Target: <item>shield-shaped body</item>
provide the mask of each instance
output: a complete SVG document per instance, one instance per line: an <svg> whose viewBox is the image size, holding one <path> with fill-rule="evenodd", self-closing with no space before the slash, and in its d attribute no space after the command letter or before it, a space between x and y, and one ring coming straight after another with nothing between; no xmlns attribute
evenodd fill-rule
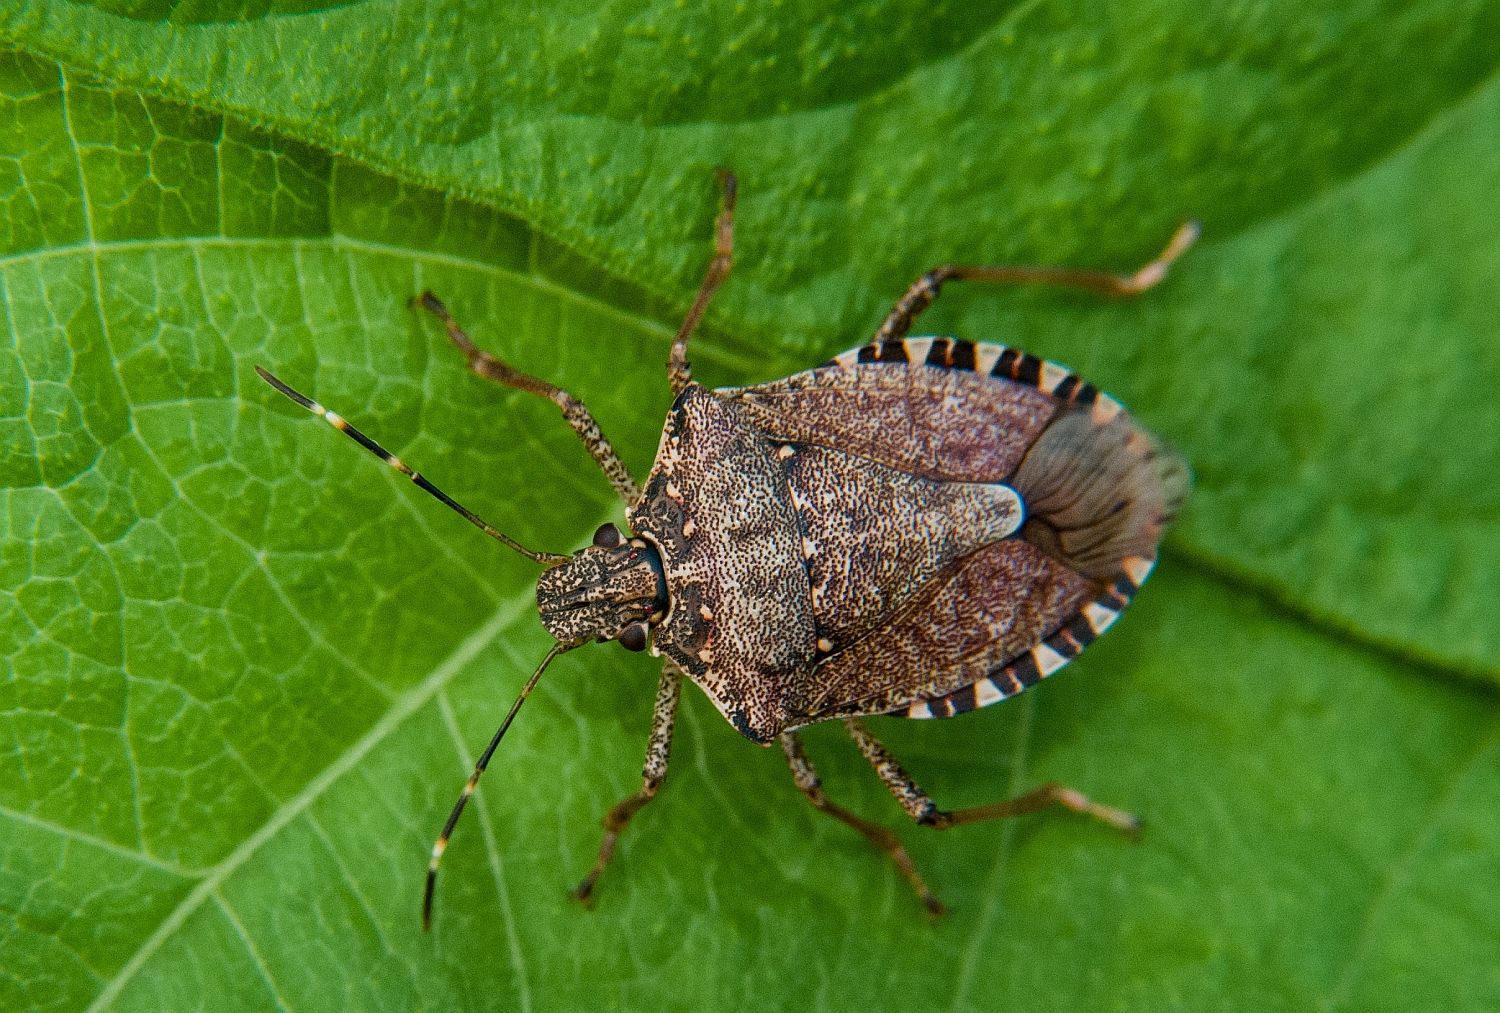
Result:
<svg viewBox="0 0 1500 1013"><path fill-rule="evenodd" d="M752 387L711 390L692 384L673 403L643 496L627 515L636 534L656 546L668 592L667 611L655 629L652 650L673 660L748 739L767 744L782 732L834 717L889 713L943 718L1012 696L1059 668L1111 624L1149 572L1159 540L1188 487L1187 467L1110 399L1062 368L1003 346L919 337L867 346L789 378Z"/></svg>
<svg viewBox="0 0 1500 1013"><path fill-rule="evenodd" d="M586 643L609 640L664 656L640 789L609 809L596 862L573 893L588 900L626 825L664 783L682 676L694 681L743 735L763 745L779 739L798 789L818 809L858 831L889 856L930 913L943 910L893 835L829 800L795 730L837 717L910 818L927 827L945 827L1013 816L1058 804L1133 833L1140 821L1056 782L994 804L942 811L856 718L869 714L946 718L1014 695L1062 666L1116 620L1151 570L1160 538L1188 489L1187 467L1110 399L1065 369L1002 346L905 336L945 281L1038 282L1130 296L1156 285L1199 232L1184 222L1158 257L1131 274L1020 266L938 266L917 279L886 316L873 343L792 377L752 387L708 390L691 379L687 342L730 265L735 179L725 172L713 259L669 352L667 374L675 394L648 482L638 487L582 401L478 348L434 295L423 292L417 303L438 317L475 374L553 401L625 503L632 536L603 523L586 547L570 555L532 551L490 525L336 414L256 367L273 387L349 436L485 533L546 568L537 579L538 614L556 642L532 674L483 751L432 848L423 898L423 924L429 924L439 861L465 805L523 702L555 656Z"/></svg>

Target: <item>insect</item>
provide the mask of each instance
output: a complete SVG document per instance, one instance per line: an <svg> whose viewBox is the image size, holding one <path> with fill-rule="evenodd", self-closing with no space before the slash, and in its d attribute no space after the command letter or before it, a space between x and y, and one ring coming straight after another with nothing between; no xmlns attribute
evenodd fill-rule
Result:
<svg viewBox="0 0 1500 1013"><path fill-rule="evenodd" d="M871 342L803 373L751 387L707 389L693 380L687 356L688 341L730 267L736 179L726 172L711 264L670 348L667 371L674 398L646 483L637 484L580 400L478 348L430 291L413 300L439 320L476 375L556 403L624 503L631 534L604 523L586 547L569 555L534 552L493 528L340 417L257 367L264 380L365 447L490 536L545 567L536 586L541 621L556 642L529 678L481 755L432 848L422 903L422 925L429 928L439 862L471 794L516 715L552 659L585 643L610 640L663 657L640 789L607 811L597 859L573 894L588 901L628 822L663 786L682 680L693 681L746 739L782 748L797 787L815 807L859 832L888 856L930 913L943 910L894 833L828 800L797 733L804 726L837 719L909 816L922 826L944 828L1063 806L1133 833L1137 818L1054 782L1010 800L950 812L937 807L860 719L873 714L945 719L1013 696L1057 670L1111 625L1149 575L1161 536L1189 488L1185 462L1134 422L1116 401L1061 367L1003 346L907 334L947 280L1054 284L1129 296L1154 286L1199 233L1195 222L1182 225L1158 257L1128 276L1045 266L938 267L920 277L890 311Z"/></svg>

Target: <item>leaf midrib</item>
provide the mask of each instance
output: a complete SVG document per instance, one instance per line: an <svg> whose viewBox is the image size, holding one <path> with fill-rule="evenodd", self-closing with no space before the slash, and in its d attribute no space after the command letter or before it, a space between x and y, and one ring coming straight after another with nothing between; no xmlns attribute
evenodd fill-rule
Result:
<svg viewBox="0 0 1500 1013"><path fill-rule="evenodd" d="M406 259L425 265L479 272L519 285L531 286L539 292L667 339L674 330L656 319L635 313L533 272L522 272L486 261L369 240L333 232L325 237L295 237L281 238L206 236L79 243L0 258L0 271L17 264L80 256L100 256L136 252L286 249L325 246L339 251ZM1265 575L1245 569L1204 547L1178 539L1166 551L1230 589L1237 587L1267 599L1311 631L1360 647L1378 657L1394 658L1444 680L1467 686L1489 686L1486 680L1476 678L1475 668L1424 650L1418 644L1338 623L1339 616L1320 611ZM730 368L744 365L737 356L708 341L694 347L694 356ZM1484 83L1486 88L1500 83L1499 67ZM1335 199L1325 190L1318 202Z"/></svg>
<svg viewBox="0 0 1500 1013"><path fill-rule="evenodd" d="M1488 680L1495 674L1481 666L1468 665L1422 649L1420 644L1383 636L1350 624L1348 617L1333 610L1321 610L1295 594L1292 589L1205 547L1174 538L1164 549L1162 555L1187 571L1197 573L1229 592L1253 597L1263 607L1319 636L1358 650L1375 659L1395 663L1450 686L1467 691L1476 691L1491 699L1500 698L1500 687Z"/></svg>
<svg viewBox="0 0 1500 1013"><path fill-rule="evenodd" d="M1406 135L1397 139L1370 159L1356 165L1345 175L1331 181L1321 188L1307 193L1264 216L1249 219L1238 228L1208 236L1209 241L1223 243L1271 231L1304 214L1316 211L1339 200L1352 187L1440 135L1451 123L1467 114L1469 107L1482 101L1485 92L1500 82L1500 62L1468 89L1443 106L1430 110L1428 116Z"/></svg>
<svg viewBox="0 0 1500 1013"><path fill-rule="evenodd" d="M223 882L405 720L428 703L500 630L518 618L530 595L525 593L504 600L491 618L463 640L424 681L395 699L389 709L363 736L271 815L265 824L204 875L204 879L158 927L90 1006L97 1009L110 1004L142 965L206 899L221 901L218 889ZM538 275L520 273L491 263L334 234L325 237L269 238L204 237L83 243L0 258L0 267L72 255L98 255L133 250L328 244L334 247L483 272L529 284L561 300L587 306L656 334L670 334L670 329L658 321L629 312ZM1430 116L1422 126L1374 161L1360 166L1343 180L1237 232L1227 234L1222 241L1275 224L1337 197L1340 192L1436 133L1500 79L1499 67L1460 99ZM1207 555L1197 557L1189 550L1185 557L1232 592L1238 584L1257 590L1275 590L1273 582L1236 580ZM1399 651L1402 661L1450 676L1469 674L1440 659L1424 659ZM1287 605L1299 620L1323 636L1333 632L1326 621L1305 609ZM1355 630L1352 641L1379 654L1391 654L1389 643ZM1358 962L1352 959L1334 995L1347 994L1348 979ZM112 848L153 865L152 859L116 845ZM1493 734L1475 754L1476 759L1495 743ZM1350 642L1350 630L1337 630L1340 641ZM1446 805L1447 795L1433 810L1440 814ZM1421 832L1414 839L1413 850L1425 839ZM1451 793L1462 780L1460 776L1448 787Z"/></svg>
<svg viewBox="0 0 1500 1013"><path fill-rule="evenodd" d="M260 848L306 810L404 722L424 707L507 627L519 619L533 600L529 589L503 601L487 621L473 630L425 679L394 699L390 707L367 731L309 781L305 787L272 812L268 820L222 860L214 865L122 966L89 1007L90 1011L107 1009L143 965L232 874L252 859Z"/></svg>

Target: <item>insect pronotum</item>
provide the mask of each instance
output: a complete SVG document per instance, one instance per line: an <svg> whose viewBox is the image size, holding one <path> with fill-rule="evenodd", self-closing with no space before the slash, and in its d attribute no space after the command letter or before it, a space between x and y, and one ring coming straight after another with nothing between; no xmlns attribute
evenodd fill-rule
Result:
<svg viewBox="0 0 1500 1013"><path fill-rule="evenodd" d="M907 334L947 280L1052 284L1128 297L1158 284L1199 233L1194 221L1181 225L1160 255L1132 274L1033 266L939 266L921 276L892 308L870 342L806 372L752 387L708 389L693 381L686 347L710 299L730 271L736 182L721 172L723 194L710 266L670 347L667 375L674 396L655 463L644 484L637 483L580 400L478 348L434 294L425 291L413 301L438 319L475 374L556 403L625 505L631 535L608 523L572 555L532 551L495 529L343 419L257 366L267 383L349 436L491 537L544 567L536 589L541 620L556 642L529 678L481 755L432 848L422 902L422 924L429 928L438 866L467 801L520 708L554 658L587 642L611 640L664 657L640 789L608 810L596 862L572 893L588 902L627 824L663 785L682 678L697 684L738 731L757 744L780 744L797 787L816 808L855 829L889 857L929 912L943 910L894 833L828 800L797 733L802 726L837 719L907 814L923 827L943 828L1063 806L1133 834L1137 818L1052 782L1010 800L953 811L939 809L859 719L867 715L946 718L1013 696L1061 667L1113 623L1150 573L1163 530L1190 484L1184 462L1133 421L1120 404L1060 366L1003 346Z"/></svg>

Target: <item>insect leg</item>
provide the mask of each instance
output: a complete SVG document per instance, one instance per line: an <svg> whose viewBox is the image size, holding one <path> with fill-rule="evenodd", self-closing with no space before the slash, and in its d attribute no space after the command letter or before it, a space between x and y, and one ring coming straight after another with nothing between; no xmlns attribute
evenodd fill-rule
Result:
<svg viewBox="0 0 1500 1013"><path fill-rule="evenodd" d="M779 735L779 741L786 756L796 785L814 807L856 830L892 859L898 870L907 879L918 898L931 915L943 914L944 906L929 890L897 836L889 829L867 821L828 800L822 789L820 780L806 753L799 737L793 731Z"/></svg>
<svg viewBox="0 0 1500 1013"><path fill-rule="evenodd" d="M906 335L920 314L934 302L944 281L963 280L1005 284L1042 284L1085 289L1111 296L1130 296L1146 291L1164 279L1171 264L1194 243L1200 232L1200 223L1190 220L1180 225L1158 257L1132 273L1124 274L1073 268L1017 265L997 266L972 266L942 265L931 270L915 281L892 309L874 337L875 342L898 340Z"/></svg>
<svg viewBox="0 0 1500 1013"><path fill-rule="evenodd" d="M736 176L727 170L719 170L719 178L723 193L721 207L715 226L715 252L693 303L674 338L669 355L668 376L673 396L677 395L692 382L690 365L686 358L687 342L700 320L714 292L729 274L731 267L733 220L737 189Z"/></svg>
<svg viewBox="0 0 1500 1013"><path fill-rule="evenodd" d="M595 864L573 892L575 898L585 903L589 902L598 878L612 859L618 838L634 815L656 795L666 775L672 736L680 693L681 671L668 661L663 667L653 711L652 724L643 771L643 782L640 790L616 804L608 811L602 821L605 832Z"/></svg>
<svg viewBox="0 0 1500 1013"><path fill-rule="evenodd" d="M918 824L938 829L1037 812L1056 805L1096 818L1132 836L1138 833L1141 821L1132 814L1093 802L1077 790L1052 782L1010 800L948 812L938 809L935 803L911 778L883 745L852 717L843 722L858 748L899 803Z"/></svg>
<svg viewBox="0 0 1500 1013"><path fill-rule="evenodd" d="M478 348L460 326L442 302L428 290L412 301L434 315L444 326L450 339L465 357L471 370L480 377L546 398L558 406L567 422L578 435L616 492L627 505L633 505L639 497L639 487L585 405L567 391L517 370L501 359Z"/></svg>

